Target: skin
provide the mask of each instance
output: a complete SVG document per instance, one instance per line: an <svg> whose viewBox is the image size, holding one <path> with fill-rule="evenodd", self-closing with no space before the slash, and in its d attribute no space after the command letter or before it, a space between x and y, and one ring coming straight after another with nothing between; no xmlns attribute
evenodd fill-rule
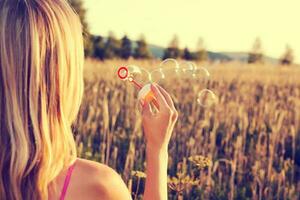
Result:
<svg viewBox="0 0 300 200"><path fill-rule="evenodd" d="M65 199L66 200L108 200L113 199L131 199L129 192L125 184L122 179L114 170L107 166L96 162L83 159L77 159L75 165ZM66 171L63 171L58 177L55 181L55 183L59 189L59 193L54 195L55 194L50 193L50 200L58 200L61 192L66 174Z"/></svg>
<svg viewBox="0 0 300 200"><path fill-rule="evenodd" d="M169 94L162 88L156 84L151 86L151 87L159 107L159 111L154 114L151 109L149 103L141 102L142 108L142 115L143 127L147 143L146 148L146 174L147 176L145 185L144 200L167 200L167 176L168 154L168 146L174 126L177 120L178 115L173 102ZM112 169L105 165L95 162L82 159L77 159L65 200L130 200L131 196L122 178ZM53 183L59 188L62 188L66 173L67 172L61 172L61 173ZM49 198L50 200L59 199L59 194L52 194Z"/></svg>

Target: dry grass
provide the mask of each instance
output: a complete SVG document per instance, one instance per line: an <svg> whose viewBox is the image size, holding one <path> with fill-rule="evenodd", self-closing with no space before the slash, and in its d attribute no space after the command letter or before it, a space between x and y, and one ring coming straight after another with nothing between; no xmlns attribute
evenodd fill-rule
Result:
<svg viewBox="0 0 300 200"><path fill-rule="evenodd" d="M288 199L295 200L300 198L300 168L300 69L296 67L286 68L275 66L250 66L238 63L216 64L200 63L201 66L205 65L211 73L211 79L207 82L195 81L178 77L173 77L162 85L172 94L180 115L169 146L169 164L170 186L169 199L271 199ZM137 91L132 85L120 81L116 75L116 67L128 64L136 64L149 69L159 65L159 61L121 61L117 60L102 62L87 60L85 70L85 95L78 119L74 127L79 155L83 157L105 163L116 169L123 177L136 197L141 198L144 185L144 179L137 178L130 173L134 170L144 171L145 163L145 143L141 128L141 121L136 99ZM219 102L216 106L209 108L200 107L195 100L196 92L202 88L208 88L214 91L219 98ZM206 162L211 162L206 168L200 167L187 160L190 156L204 155ZM178 186L181 192L171 190ZM177 186L181 179L184 180L184 184ZM142 184L137 188L137 182ZM192 181L188 185L187 180Z"/></svg>

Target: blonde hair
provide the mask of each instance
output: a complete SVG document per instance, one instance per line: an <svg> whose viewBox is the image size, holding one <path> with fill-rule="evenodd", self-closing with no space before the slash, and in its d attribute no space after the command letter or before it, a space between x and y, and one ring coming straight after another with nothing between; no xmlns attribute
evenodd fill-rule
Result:
<svg viewBox="0 0 300 200"><path fill-rule="evenodd" d="M83 63L84 59L83 50L82 28L78 17L65 0L0 0L0 127L0 169L1 173L0 184L0 199L48 199L49 186L62 170L66 169L76 158L76 145L72 134L71 125L76 118L81 102L83 90Z"/></svg>

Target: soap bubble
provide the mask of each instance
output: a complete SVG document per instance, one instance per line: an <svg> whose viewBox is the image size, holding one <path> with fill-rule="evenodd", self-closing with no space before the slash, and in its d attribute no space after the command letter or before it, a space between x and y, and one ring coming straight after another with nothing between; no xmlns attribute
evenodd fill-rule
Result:
<svg viewBox="0 0 300 200"><path fill-rule="evenodd" d="M150 79L150 73L146 69L138 67L138 66L135 65L131 65L127 67L129 75L128 76L128 80L132 82L134 80L138 83L144 85L148 83L149 83Z"/></svg>
<svg viewBox="0 0 300 200"><path fill-rule="evenodd" d="M142 73L142 72L141 68L135 65L130 65L126 68L128 68L129 73Z"/></svg>
<svg viewBox="0 0 300 200"><path fill-rule="evenodd" d="M179 65L182 72L182 78L186 79L191 80L192 75L197 67L194 63L190 62L182 62L184 63L180 63L180 65Z"/></svg>
<svg viewBox="0 0 300 200"><path fill-rule="evenodd" d="M197 99L196 100L199 105L203 107L210 107L216 105L218 103L218 99L216 95L212 91L208 89L203 89L205 90L201 90L197 95Z"/></svg>
<svg viewBox="0 0 300 200"><path fill-rule="evenodd" d="M151 82L162 83L167 80L169 80L173 78L180 78L180 69L178 68L160 68L153 70L150 74L150 78Z"/></svg>
<svg viewBox="0 0 300 200"><path fill-rule="evenodd" d="M180 78L182 73L181 69L178 67L174 68L163 68L163 72L166 77L175 78Z"/></svg>
<svg viewBox="0 0 300 200"><path fill-rule="evenodd" d="M179 64L179 66L182 72L182 77L190 80L194 80L198 82L204 82L208 81L210 77L210 73L208 71L205 67L197 67L195 63L191 62L183 62Z"/></svg>
<svg viewBox="0 0 300 200"><path fill-rule="evenodd" d="M183 74L187 74L192 73L195 68L197 68L195 64L196 63L190 62L183 62L179 64L179 66L181 70L183 73Z"/></svg>
<svg viewBox="0 0 300 200"><path fill-rule="evenodd" d="M181 70L179 65L177 61L175 59L169 58L167 59L166 59L160 63L160 68L162 69L163 73L166 77L177 77L181 74Z"/></svg>
<svg viewBox="0 0 300 200"><path fill-rule="evenodd" d="M150 78L151 82L160 83L165 80L166 76L162 68L158 68L160 69L153 70L150 74Z"/></svg>
<svg viewBox="0 0 300 200"><path fill-rule="evenodd" d="M210 74L206 68L202 67L196 67L191 74L191 78L205 81L208 81L210 77Z"/></svg>
<svg viewBox="0 0 300 200"><path fill-rule="evenodd" d="M152 71L150 80L153 82L160 83L164 82L166 79L175 78L179 78L180 74L181 76L182 71L178 63L175 59L169 58L160 63L159 68Z"/></svg>
<svg viewBox="0 0 300 200"><path fill-rule="evenodd" d="M160 63L159 67L164 69L165 68L172 68L179 69L179 67L178 63L175 59L169 58L164 60Z"/></svg>

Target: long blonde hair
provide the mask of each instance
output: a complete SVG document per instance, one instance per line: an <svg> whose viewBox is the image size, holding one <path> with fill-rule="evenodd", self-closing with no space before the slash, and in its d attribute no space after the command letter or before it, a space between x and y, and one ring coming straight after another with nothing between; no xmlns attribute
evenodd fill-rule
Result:
<svg viewBox="0 0 300 200"><path fill-rule="evenodd" d="M1 173L0 184L0 199L47 199L50 184L61 171L67 168L76 158L76 148L74 139L72 134L71 125L76 118L81 102L83 90L83 63L84 59L83 48L82 29L79 18L65 0L0 0L0 127L0 169Z"/></svg>

